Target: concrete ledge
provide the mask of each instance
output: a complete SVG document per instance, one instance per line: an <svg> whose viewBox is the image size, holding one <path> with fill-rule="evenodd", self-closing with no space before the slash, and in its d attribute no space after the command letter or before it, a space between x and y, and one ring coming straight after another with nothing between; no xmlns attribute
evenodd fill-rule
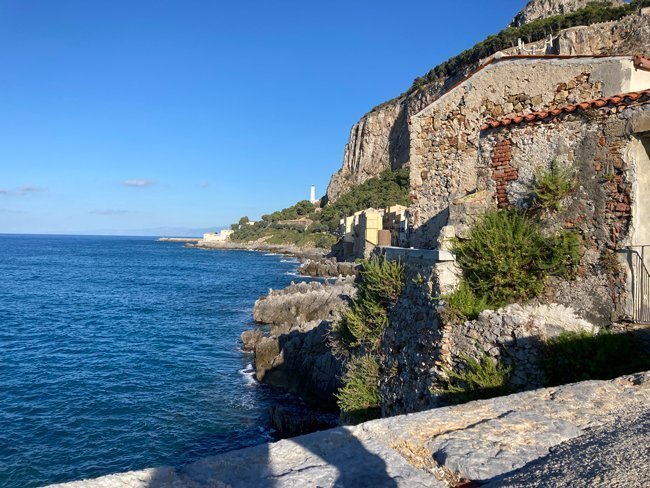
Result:
<svg viewBox="0 0 650 488"><path fill-rule="evenodd" d="M398 260L404 262L413 262L434 264L440 262L451 262L455 261L455 257L451 252L442 250L407 248L403 248L390 246L380 247L380 253L390 260Z"/></svg>

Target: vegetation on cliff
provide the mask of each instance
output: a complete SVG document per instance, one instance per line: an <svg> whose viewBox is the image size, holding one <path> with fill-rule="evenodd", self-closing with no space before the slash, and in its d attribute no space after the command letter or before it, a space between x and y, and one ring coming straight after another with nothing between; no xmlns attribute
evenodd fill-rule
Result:
<svg viewBox="0 0 650 488"><path fill-rule="evenodd" d="M618 20L627 15L633 14L643 7L650 6L650 0L634 0L624 5L614 6L608 2L596 1L577 11L536 20L520 27L509 27L491 36L467 50L435 67L424 76L416 78L407 92L407 95L427 85L437 82L443 82L452 77L461 76L471 69L477 66L480 61L502 50L517 46L518 39L522 39L526 42L536 42L544 39L549 35L571 27L591 25L595 23Z"/></svg>
<svg viewBox="0 0 650 488"><path fill-rule="evenodd" d="M541 363L548 386L553 386L592 379L598 379L605 380L650 369L650 356L638 337L630 333L615 333L605 330L599 333L581 332L563 333L547 342L545 354Z"/></svg>
<svg viewBox="0 0 650 488"><path fill-rule="evenodd" d="M343 420L352 423L360 422L379 415L379 368L377 360L381 346L381 341L385 328L388 324L390 311L397 301L405 283L405 270L401 263L374 257L363 262L360 269L359 280L356 284L357 294L342 319L335 324L332 339L334 348L339 354L348 357L345 374L342 379L343 385L337 396ZM369 376L369 371L376 365L376 374Z"/></svg>
<svg viewBox="0 0 650 488"><path fill-rule="evenodd" d="M333 203L323 202L322 208L305 200L301 201L290 207L268 214L262 215L261 220L248 226L248 217L242 217L239 223L232 226L235 232L231 235L230 239L237 242L249 242L265 238L265 242L273 244L289 244L303 247L309 245L328 249L335 243L340 219L367 208L383 208L388 206L408 204L409 180L409 173L407 168L394 171L388 170L377 177L369 180L354 188ZM307 227L295 225L289 225L285 222L297 219L308 219L313 222Z"/></svg>
<svg viewBox="0 0 650 488"><path fill-rule="evenodd" d="M451 403L462 403L474 400L500 396L510 393L508 383L511 369L495 361L484 352L479 361L464 353L460 354L462 366L458 371L448 368L442 368L446 376L445 387L439 392L446 395Z"/></svg>

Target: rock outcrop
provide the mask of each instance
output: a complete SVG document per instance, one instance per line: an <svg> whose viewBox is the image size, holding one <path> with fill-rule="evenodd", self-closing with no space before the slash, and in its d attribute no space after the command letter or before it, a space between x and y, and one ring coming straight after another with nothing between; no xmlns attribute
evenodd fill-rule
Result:
<svg viewBox="0 0 650 488"><path fill-rule="evenodd" d="M322 259L308 259L300 266L299 271L301 275L312 277L335 277L356 276L358 272L358 264L350 262L340 262L332 258L324 258Z"/></svg>
<svg viewBox="0 0 650 488"><path fill-rule="evenodd" d="M296 393L308 403L321 409L336 410L334 394L338 387L341 374L341 363L333 354L329 346L329 333L332 323L347 305L349 298L355 294L352 277L331 283L314 282L293 284L285 289L271 292L256 302L253 316L257 322L271 325L268 335L246 332L241 336L246 348L254 350L256 377L259 381Z"/></svg>
<svg viewBox="0 0 650 488"><path fill-rule="evenodd" d="M511 25L514 27L518 27L534 21L540 19L556 15L560 15L567 14L588 6L594 0L531 0L515 17ZM625 0L609 0L606 2L614 5L623 5Z"/></svg>
<svg viewBox="0 0 650 488"><path fill-rule="evenodd" d="M338 428L231 452L201 460L179 469L164 467L114 475L62 485L67 488L140 487L166 488L233 487L353 486L358 487L444 487L457 486L461 478L504 486L641 486L650 476L650 453L647 448L648 422L650 411L650 371L607 381L590 381L539 390L368 422L355 427Z"/></svg>
<svg viewBox="0 0 650 488"><path fill-rule="evenodd" d="M283 290L272 290L266 295L257 300L254 306L253 313L254 320L260 323L273 325L278 327L272 332L276 334L284 330L288 330L292 327L316 320L332 320L347 303L346 298L355 292L352 280L339 280L334 283L304 282L293 284Z"/></svg>

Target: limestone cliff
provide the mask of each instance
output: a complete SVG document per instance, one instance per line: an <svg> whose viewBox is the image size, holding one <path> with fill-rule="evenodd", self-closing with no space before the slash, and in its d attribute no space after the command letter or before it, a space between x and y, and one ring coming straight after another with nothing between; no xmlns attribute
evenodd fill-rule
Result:
<svg viewBox="0 0 650 488"><path fill-rule="evenodd" d="M516 15L511 25L515 27L518 27L542 18L558 15L570 13L582 8L593 2L593 0L530 0L521 12ZM614 5L622 5L625 0L612 0L607 3Z"/></svg>
<svg viewBox="0 0 650 488"><path fill-rule="evenodd" d="M375 108L361 118L352 128L345 149L343 164L340 170L333 174L327 189L328 201L334 201L352 188L390 168L397 169L409 165L410 117L439 97L451 86L479 65L480 61L463 63L450 75L411 90L404 94ZM630 15L618 21L598 23L588 26L575 27L560 31L554 39L552 54L569 55L626 55L646 52L650 33L650 15ZM521 25L548 16L572 12L588 4L590 0L532 0L515 18L512 25ZM612 0L613 5L622 5L624 0ZM504 51L510 54L517 54L513 47Z"/></svg>

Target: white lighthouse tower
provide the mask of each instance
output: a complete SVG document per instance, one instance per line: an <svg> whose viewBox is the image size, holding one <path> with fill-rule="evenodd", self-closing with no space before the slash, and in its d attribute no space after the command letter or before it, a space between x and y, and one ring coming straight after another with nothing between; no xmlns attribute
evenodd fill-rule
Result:
<svg viewBox="0 0 650 488"><path fill-rule="evenodd" d="M318 202L317 201L315 195L315 186L313 185L311 185L310 190L310 197L309 199L310 203L314 204Z"/></svg>

